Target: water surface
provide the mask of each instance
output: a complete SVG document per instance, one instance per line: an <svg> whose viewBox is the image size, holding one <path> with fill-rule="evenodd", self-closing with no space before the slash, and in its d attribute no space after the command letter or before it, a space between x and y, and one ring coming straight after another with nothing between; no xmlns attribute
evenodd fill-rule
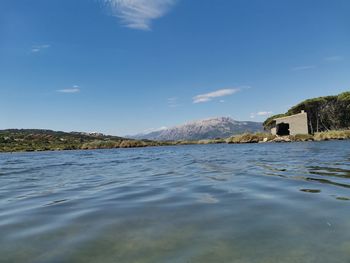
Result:
<svg viewBox="0 0 350 263"><path fill-rule="evenodd" d="M342 263L350 261L350 141L338 141L334 142L239 145L203 145L133 149L0 154L0 262L108 262L221 262L256 263L293 262Z"/></svg>

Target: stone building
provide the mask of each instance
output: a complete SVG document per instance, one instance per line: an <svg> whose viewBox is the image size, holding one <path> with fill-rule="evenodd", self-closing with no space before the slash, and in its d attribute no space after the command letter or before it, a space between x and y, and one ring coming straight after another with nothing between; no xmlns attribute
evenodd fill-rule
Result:
<svg viewBox="0 0 350 263"><path fill-rule="evenodd" d="M293 115L274 119L275 123L275 126L271 129L271 133L274 135L285 136L290 135L305 134L309 134L308 123L308 117L306 112L302 111L301 113Z"/></svg>

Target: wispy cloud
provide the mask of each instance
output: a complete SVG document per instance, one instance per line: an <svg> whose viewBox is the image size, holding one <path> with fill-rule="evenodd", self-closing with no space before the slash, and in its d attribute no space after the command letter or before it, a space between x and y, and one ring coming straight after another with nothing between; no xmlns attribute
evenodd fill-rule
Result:
<svg viewBox="0 0 350 263"><path fill-rule="evenodd" d="M294 71L300 71L314 69L317 67L314 65L306 65L302 66L297 66L291 69Z"/></svg>
<svg viewBox="0 0 350 263"><path fill-rule="evenodd" d="M261 116L265 116L270 115L274 112L270 111L261 111L256 113L258 114L256 115Z"/></svg>
<svg viewBox="0 0 350 263"><path fill-rule="evenodd" d="M151 28L152 21L161 17L165 15L171 8L177 0L104 0L112 9L114 15L121 19L122 24L130 28L142 30L150 30Z"/></svg>
<svg viewBox="0 0 350 263"><path fill-rule="evenodd" d="M72 88L68 88L57 90L57 92L62 93L79 93L80 91L80 89L78 85L74 85Z"/></svg>
<svg viewBox="0 0 350 263"><path fill-rule="evenodd" d="M201 103L210 101L216 98L227 96L234 94L240 91L242 89L238 88L230 88L228 89L222 89L207 93L198 95L194 97L193 98L193 103Z"/></svg>
<svg viewBox="0 0 350 263"><path fill-rule="evenodd" d="M330 62L336 62L344 60L344 57L340 56L336 55L338 56L333 56L325 57L324 60Z"/></svg>
<svg viewBox="0 0 350 263"><path fill-rule="evenodd" d="M38 45L32 46L31 51L31 53L38 53L45 49L47 49L51 46L47 44L43 44L45 45Z"/></svg>
<svg viewBox="0 0 350 263"><path fill-rule="evenodd" d="M332 56L324 57L323 60L325 62L336 62L343 61L345 58L343 56L336 55ZM314 69L318 67L317 65L300 65L302 66L297 66L290 69L293 71L302 71Z"/></svg>
<svg viewBox="0 0 350 263"><path fill-rule="evenodd" d="M271 111L258 111L260 112L252 113L250 114L250 118L255 118L257 116L269 116L273 114L273 112Z"/></svg>
<svg viewBox="0 0 350 263"><path fill-rule="evenodd" d="M167 103L170 108L175 108L181 106L178 101L178 98L176 97L172 97L167 99Z"/></svg>

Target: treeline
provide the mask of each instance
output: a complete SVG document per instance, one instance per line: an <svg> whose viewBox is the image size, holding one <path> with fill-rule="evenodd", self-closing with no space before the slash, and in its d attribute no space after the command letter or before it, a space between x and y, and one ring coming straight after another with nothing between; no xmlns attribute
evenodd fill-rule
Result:
<svg viewBox="0 0 350 263"><path fill-rule="evenodd" d="M265 129L268 130L272 127L273 121L275 118L293 115L299 113L303 110L308 113L308 121L309 129L312 134L318 132L335 130L350 129L350 92L345 92L335 96L328 96L310 99L304 101L293 107L284 114L275 115L267 119L263 124Z"/></svg>

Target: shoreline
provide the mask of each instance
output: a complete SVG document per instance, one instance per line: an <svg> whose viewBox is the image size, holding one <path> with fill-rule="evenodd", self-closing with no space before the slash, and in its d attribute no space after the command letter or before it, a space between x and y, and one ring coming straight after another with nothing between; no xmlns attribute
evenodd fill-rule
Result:
<svg viewBox="0 0 350 263"><path fill-rule="evenodd" d="M346 140L350 139L350 130L334 130L330 131L320 132L313 134L304 134L292 135L282 136L274 135L266 133L246 134L241 135L233 136L225 140L228 143L262 143L273 142L277 143L284 142L302 142L317 141L340 140Z"/></svg>
<svg viewBox="0 0 350 263"><path fill-rule="evenodd" d="M341 131L331 131L316 133L313 135L300 135L278 136L266 133L253 133L255 134L246 133L241 135L237 135L224 139L212 139L192 141L188 140L178 141L145 141L126 139L117 141L109 140L96 140L86 143L82 143L75 145L68 146L62 145L55 147L49 144L38 147L22 145L20 142L11 147L0 149L0 153L34 152L55 151L84 150L115 149L137 148L171 146L192 145L221 144L230 144L277 143L300 142L306 142L338 140L350 140L350 130L343 130Z"/></svg>

